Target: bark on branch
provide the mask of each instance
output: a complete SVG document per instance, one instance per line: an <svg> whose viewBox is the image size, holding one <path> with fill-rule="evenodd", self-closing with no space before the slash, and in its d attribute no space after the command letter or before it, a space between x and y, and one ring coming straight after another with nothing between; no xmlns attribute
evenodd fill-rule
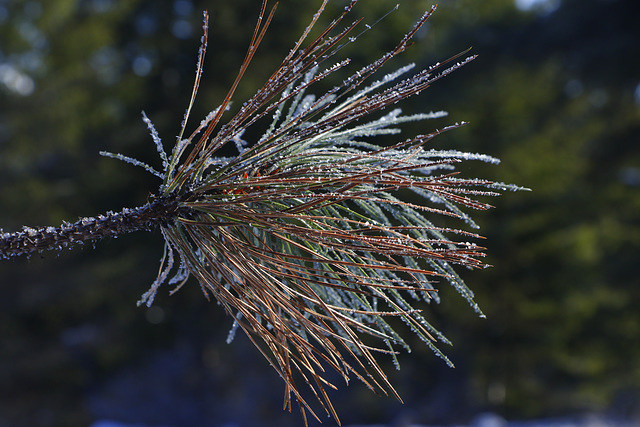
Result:
<svg viewBox="0 0 640 427"><path fill-rule="evenodd" d="M80 218L76 223L65 222L59 227L23 227L21 231L10 233L4 233L0 228L0 259L6 259L49 250L68 248L89 241L95 241L107 237L143 230L148 230L159 225L165 225L173 221L178 212L178 198L158 198L140 207L134 208L125 208L118 212L111 212L93 217Z"/></svg>

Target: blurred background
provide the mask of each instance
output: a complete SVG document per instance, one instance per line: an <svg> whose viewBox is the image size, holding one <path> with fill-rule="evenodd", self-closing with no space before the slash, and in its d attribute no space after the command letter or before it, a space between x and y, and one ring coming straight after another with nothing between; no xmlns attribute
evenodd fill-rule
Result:
<svg viewBox="0 0 640 427"><path fill-rule="evenodd" d="M481 320L455 292L444 287L442 304L423 307L427 314L455 344L444 350L457 366L450 370L417 340L411 354L402 354L400 372L385 360L391 380L405 400L404 406L390 397L377 397L356 381L331 394L343 424L403 426L467 424L489 419L498 427L505 420L592 419L640 423L640 29L640 2L629 0L443 0L413 47L385 70L413 61L423 68L472 46L479 58L402 105L406 113L445 109L449 118L407 126L405 137L464 119L470 125L434 139L433 147L486 153L503 159L501 166L464 165L464 176L479 176L529 187L533 192L510 193L492 201L496 210L476 213L494 269L463 273L488 318ZM100 150L124 153L155 165L160 163L140 113L144 108L169 148L175 140L191 91L201 33L202 9L211 12L209 48L201 87L190 129L220 102L239 68L258 13L260 0L46 0L0 0L0 228L12 232L24 225L59 225L61 221L144 204L160 183L144 170L97 155ZM207 302L194 282L171 297L161 290L152 309L137 308L135 303L156 277L163 242L158 232L127 235L68 251L0 262L0 426L301 426L301 416L282 411L283 382L243 335L225 344L231 321L214 302ZM251 95L277 66L310 20L320 1L281 0L271 28L235 97L237 105ZM402 0L399 8L343 52L354 59L353 70L391 49L430 4L422 0ZM361 0L352 14L371 24L395 6L393 0ZM348 1L334 0L323 17L326 24Z"/></svg>

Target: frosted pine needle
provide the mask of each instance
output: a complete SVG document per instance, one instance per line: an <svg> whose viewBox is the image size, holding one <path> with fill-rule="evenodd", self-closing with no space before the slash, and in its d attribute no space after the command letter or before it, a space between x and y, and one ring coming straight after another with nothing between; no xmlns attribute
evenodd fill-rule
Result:
<svg viewBox="0 0 640 427"><path fill-rule="evenodd" d="M161 158L162 170L120 154L104 154L143 167L163 180L159 192L149 205L72 224L0 234L0 259L159 225L167 244L157 278L139 303L151 305L159 288L165 283L180 288L193 276L207 296L217 301L234 320L230 339L241 328L285 381L285 406L289 409L297 401L306 424L306 411L319 419L300 389L306 384L325 412L339 421L326 390L337 387L326 379L326 369L334 370L346 381L356 377L372 390L400 398L375 358L386 355L395 359L398 350L409 346L388 319L399 318L448 364L452 364L436 345L449 341L427 321L415 304L419 300L438 300L437 287L446 282L455 288L481 316L473 294L456 272L456 267L483 268L484 248L473 242L483 238L474 232L436 226L429 218L444 216L459 220L463 226L478 228L465 210L491 208L483 199L517 187L480 179L463 178L456 170L457 163L470 160L499 163L488 155L429 149L430 140L441 133L465 125L458 123L386 145L376 143L377 136L398 134L403 123L443 117L445 112L403 115L395 104L428 88L432 84L475 58L462 53L419 72L412 64L386 73L378 73L385 63L408 48L413 37L434 12L435 6L425 13L393 49L365 67L349 72L349 59L338 59L341 47L372 27L361 22L342 23L357 1L353 2L314 39L306 40L327 4L325 0L292 50L264 84L232 117L225 118L235 91L255 55L275 12L263 1L253 36L237 77L223 101L188 135L189 118L202 76L208 36L208 14L204 14L204 30L192 95L174 147L168 156L151 121L143 115ZM311 94L317 83L338 72L347 74L342 83L324 93ZM264 118L272 120L258 141L244 141L243 133ZM219 150L229 143L237 146L237 157L218 157Z"/></svg>
<svg viewBox="0 0 640 427"><path fill-rule="evenodd" d="M274 10L267 16L264 2L249 49L236 81L220 107L185 142L181 141L164 168L163 197L179 198L183 214L162 230L168 245L167 266L172 264L172 249L178 254L182 268L197 279L205 293L218 301L276 369L286 384L285 403L290 409L292 398L317 417L298 389L301 382L310 387L326 412L338 418L324 389L336 387L323 377L325 368L335 369L347 382L353 375L372 389L399 397L375 359L376 353L396 354L396 347L409 347L385 319L398 316L450 365L449 361L434 344L448 341L424 319L409 300L434 298L436 282L450 282L480 314L472 294L454 270L455 264L480 269L483 248L465 240L481 238L477 234L435 227L427 218L431 215L444 215L472 222L459 206L485 210L491 206L474 197L496 195L494 182L459 179L453 169L462 160L498 161L492 157L452 151L442 152L423 148L431 138L462 123L383 147L372 142L376 136L399 133L398 124L444 116L443 112L403 116L398 108L369 121L365 119L427 88L430 84L472 60L473 56L459 60L455 57L407 77L413 66L409 65L364 85L389 59L405 50L416 32L434 12L430 9L395 47L378 60L348 76L342 84L317 97L308 93L312 86L329 75L347 68L349 59L326 66L361 21L337 29L355 1L314 40L304 40L316 22L315 17L295 47L260 90L222 125L223 115L270 22ZM246 129L264 116L272 116L272 122L260 140L247 146L241 138ZM236 143L239 153L235 158L212 160L220 148L230 142ZM197 91L207 39L207 18L205 14L205 31L193 96ZM167 272L163 270L143 301L149 304ZM381 346L376 348L363 344L362 334L378 338ZM413 203L398 195L403 188L414 192ZM150 125L155 142L159 139Z"/></svg>

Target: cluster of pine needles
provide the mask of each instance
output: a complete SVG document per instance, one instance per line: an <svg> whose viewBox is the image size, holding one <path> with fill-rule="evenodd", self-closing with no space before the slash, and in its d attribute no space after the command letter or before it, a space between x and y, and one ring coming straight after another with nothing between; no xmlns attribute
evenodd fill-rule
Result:
<svg viewBox="0 0 640 427"><path fill-rule="evenodd" d="M438 134L464 125L460 123L384 146L375 144L376 136L398 134L397 125L445 116L444 112L404 115L393 105L428 88L431 84L474 59L464 52L417 73L411 64L382 76L377 71L391 59L405 50L436 8L427 11L395 47L377 60L351 73L338 85L318 96L308 93L318 82L349 67L349 59L337 60L337 52L372 27L359 20L343 23L357 1L353 1L312 40L308 40L329 0L324 0L299 40L262 87L230 119L223 121L239 82L248 69L275 13L263 2L251 41L237 77L220 106L210 113L189 136L185 131L202 75L207 42L208 16L204 14L204 31L191 100L173 150L168 155L150 120L144 116L163 163L161 170L120 154L102 153L144 167L163 180L156 200L172 202L174 215L159 226L167 244L158 277L139 303L151 305L161 284L174 285L173 292L194 276L207 296L216 300L234 320L233 331L241 328L285 381L285 408L297 401L306 424L306 411L319 419L301 392L300 384L306 384L327 414L339 420L326 390L335 388L325 371L333 370L346 381L355 376L371 389L400 398L375 358L380 353L395 358L398 350L409 346L393 326L399 318L438 355L450 363L435 344L448 342L414 306L418 300L438 300L436 283L449 283L480 313L471 293L454 268L483 268L483 248L471 242L483 238L476 233L436 226L429 218L444 216L459 219L474 229L475 225L463 208L488 209L490 205L477 199L517 187L480 179L460 178L454 166L465 159L498 163L488 155L429 149L429 142ZM258 140L250 144L242 139L247 128L265 121L271 123ZM219 151L228 144L236 144L238 156L221 157Z"/></svg>

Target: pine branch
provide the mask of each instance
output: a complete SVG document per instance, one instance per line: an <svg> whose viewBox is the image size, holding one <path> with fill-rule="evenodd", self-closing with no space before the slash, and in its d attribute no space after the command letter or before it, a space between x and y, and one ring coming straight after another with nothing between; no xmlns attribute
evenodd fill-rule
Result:
<svg viewBox="0 0 640 427"><path fill-rule="evenodd" d="M326 369L334 370L347 382L354 376L372 390L400 398L375 358L380 354L395 358L399 348L410 348L389 318L399 319L440 357L452 365L436 344L450 342L428 322L414 301L439 301L438 286L449 283L482 316L471 291L457 273L457 268L484 268L484 248L473 242L484 238L473 231L435 226L432 217L446 216L474 229L478 227L466 211L492 208L484 199L521 187L461 176L455 166L464 161L500 162L489 155L426 148L432 138L466 124L457 123L389 145L378 145L375 137L399 134L401 124L443 117L445 112L405 115L394 104L417 94L474 59L463 52L412 75L412 64L370 81L389 60L407 49L418 31L433 14L435 6L425 13L391 51L342 79L342 83L318 96L308 92L331 74L349 69L349 59L331 63L345 44L358 41L352 34L362 20L339 27L358 0L354 0L315 39L306 41L326 4L325 0L290 53L254 96L242 104L238 112L224 123L223 117L270 24L275 8L268 13L265 0L239 74L219 107L215 108L186 139L186 127L201 80L208 35L208 16L205 12L204 31L192 93L176 144L168 155L149 117L143 116L161 159L162 171L122 154L102 153L145 169L162 179L157 198L142 207L80 220L73 224L0 234L0 258L9 258L159 226L166 242L159 275L138 303L151 305L159 288L166 283L178 289L193 276L207 297L215 299L235 321L232 333L240 327L285 381L285 404L288 409L297 401L306 425L306 411L319 418L301 393L300 384L306 384L325 412L339 421L326 389L337 387L326 380ZM273 119L261 138L251 143L241 139L247 129L268 116ZM234 158L217 157L218 150L232 142L240 151ZM365 24L364 34L373 27Z"/></svg>

